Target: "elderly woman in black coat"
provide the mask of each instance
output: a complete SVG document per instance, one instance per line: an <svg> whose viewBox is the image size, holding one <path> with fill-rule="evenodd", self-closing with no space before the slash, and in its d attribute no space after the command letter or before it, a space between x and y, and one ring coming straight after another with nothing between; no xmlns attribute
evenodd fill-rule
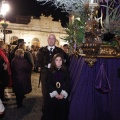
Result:
<svg viewBox="0 0 120 120"><path fill-rule="evenodd" d="M17 49L15 53L15 56L11 63L12 72L13 88L13 92L14 92L16 96L17 106L19 108L23 107L23 101L24 95L30 93L32 91L31 82L31 66L28 61L24 58L24 50L22 49Z"/></svg>

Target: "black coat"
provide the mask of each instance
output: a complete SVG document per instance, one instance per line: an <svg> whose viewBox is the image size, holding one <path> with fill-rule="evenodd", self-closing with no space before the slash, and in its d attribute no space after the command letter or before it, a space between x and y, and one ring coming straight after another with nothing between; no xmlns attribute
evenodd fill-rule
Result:
<svg viewBox="0 0 120 120"><path fill-rule="evenodd" d="M34 66L34 62L32 54L28 51L25 51L24 53L24 57L29 63L33 68Z"/></svg>
<svg viewBox="0 0 120 120"><path fill-rule="evenodd" d="M56 98L55 97L51 98L49 93L53 93L51 92L56 91L57 91L59 95L63 89L65 91L69 94L70 86L70 79L69 74L67 70L59 69L54 70L56 71L49 71L48 69L48 72L46 82L47 94L46 92L45 104L42 118L40 119L43 120L68 120L68 99L64 99L64 98L60 100L59 100ZM57 88L56 83L59 82L61 86L59 87L61 88Z"/></svg>
<svg viewBox="0 0 120 120"><path fill-rule="evenodd" d="M50 63L51 63L52 58L55 54L59 54L58 53L62 55L64 59L66 59L66 55L64 51L60 48L55 46L54 50L53 51L51 56L50 57L50 52L47 48L47 46L45 47L43 47L39 49L37 56L37 58L36 63L37 61L37 67L43 68Z"/></svg>
<svg viewBox="0 0 120 120"><path fill-rule="evenodd" d="M9 58L10 64L12 60L15 56L15 52L18 48L19 45L18 45L10 52L9 57Z"/></svg>
<svg viewBox="0 0 120 120"><path fill-rule="evenodd" d="M31 66L25 58L17 57L16 57L12 60L11 64L12 72L13 88L13 91L18 94L22 92L24 94L30 93L32 89L31 84Z"/></svg>
<svg viewBox="0 0 120 120"><path fill-rule="evenodd" d="M57 69L54 71L48 70L46 81L46 85L47 91L48 94L54 91L57 91L58 93L59 95L61 91L64 90L68 93L69 93L70 85L70 79L69 72L67 70L59 69L55 68ZM60 88L57 88L56 83L59 82L60 84Z"/></svg>

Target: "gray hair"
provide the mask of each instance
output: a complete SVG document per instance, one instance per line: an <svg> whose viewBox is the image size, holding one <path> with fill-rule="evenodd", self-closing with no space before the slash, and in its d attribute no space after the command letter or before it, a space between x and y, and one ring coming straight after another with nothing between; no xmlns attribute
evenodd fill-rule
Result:
<svg viewBox="0 0 120 120"><path fill-rule="evenodd" d="M20 55L24 54L24 50L22 49L17 49L15 52L15 56L22 56Z"/></svg>

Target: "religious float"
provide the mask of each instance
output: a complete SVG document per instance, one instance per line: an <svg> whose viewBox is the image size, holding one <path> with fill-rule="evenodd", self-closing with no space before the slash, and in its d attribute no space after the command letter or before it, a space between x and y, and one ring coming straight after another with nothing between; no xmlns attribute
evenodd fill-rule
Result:
<svg viewBox="0 0 120 120"><path fill-rule="evenodd" d="M68 35L65 39L69 44L70 48L69 51L72 56L70 65L71 87L71 92L69 97L70 103L69 120L120 120L120 6L118 1L112 0L53 0L55 1L49 0L37 0L40 1L45 1L46 3L50 3L55 6L62 9L64 12L68 12L70 16L70 22L65 30Z"/></svg>

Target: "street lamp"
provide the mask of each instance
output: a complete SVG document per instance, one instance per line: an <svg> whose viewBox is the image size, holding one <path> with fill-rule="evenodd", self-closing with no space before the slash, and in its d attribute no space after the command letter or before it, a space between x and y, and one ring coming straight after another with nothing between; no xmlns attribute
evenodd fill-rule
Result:
<svg viewBox="0 0 120 120"><path fill-rule="evenodd" d="M0 6L1 4L0 9L0 16L4 17L3 18L3 21L0 22L1 26L2 24L3 29L4 39L3 39L5 43L6 30L7 26L8 26L8 22L7 22L5 17L10 8L9 9L9 5L8 2L6 0L2 0Z"/></svg>
<svg viewBox="0 0 120 120"><path fill-rule="evenodd" d="M9 23L9 22L5 20L1 20L3 21L0 21L1 26L2 24L4 37L3 39L5 44L6 36L6 28L8 27Z"/></svg>

